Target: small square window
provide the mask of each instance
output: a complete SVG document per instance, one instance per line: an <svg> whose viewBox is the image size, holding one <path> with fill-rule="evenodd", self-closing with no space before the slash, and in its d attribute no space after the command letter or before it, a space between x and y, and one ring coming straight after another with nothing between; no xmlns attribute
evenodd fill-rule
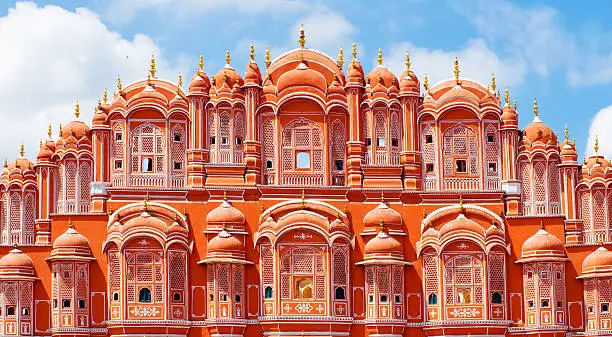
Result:
<svg viewBox="0 0 612 337"><path fill-rule="evenodd" d="M372 145L372 141L371 138L367 138L366 141L367 146L371 146Z"/></svg>
<svg viewBox="0 0 612 337"><path fill-rule="evenodd" d="M233 302L238 303L242 302L241 301L241 296L239 295L235 295L235 301Z"/></svg>
<svg viewBox="0 0 612 337"><path fill-rule="evenodd" d="M493 143L495 139L494 134L490 133L488 133L487 136L487 142L492 143Z"/></svg>
<svg viewBox="0 0 612 337"><path fill-rule="evenodd" d="M117 142L118 141L122 141L122 135L121 133L117 133L115 138Z"/></svg>
<svg viewBox="0 0 612 337"><path fill-rule="evenodd" d="M29 308L23 308L22 311L22 315L25 316L29 316Z"/></svg>
<svg viewBox="0 0 612 337"><path fill-rule="evenodd" d="M382 303L386 303L388 302L388 298L387 295L380 295L380 302Z"/></svg>
<svg viewBox="0 0 612 337"><path fill-rule="evenodd" d="M68 271L64 271L63 276L63 278L70 278L70 272Z"/></svg>
<svg viewBox="0 0 612 337"><path fill-rule="evenodd" d="M79 299L77 303L78 307L78 308L83 309L85 308L85 300L81 299Z"/></svg>
<svg viewBox="0 0 612 337"><path fill-rule="evenodd" d="M561 272L556 272L556 279L558 279L558 280L562 279L562 275Z"/></svg>
<svg viewBox="0 0 612 337"><path fill-rule="evenodd" d="M344 168L344 162L341 160L336 160L335 163L335 169L338 170L343 170Z"/></svg>
<svg viewBox="0 0 612 337"><path fill-rule="evenodd" d="M142 172L153 172L153 159L151 158L143 158L142 161Z"/></svg>
<svg viewBox="0 0 612 337"><path fill-rule="evenodd" d="M214 296L215 295L211 294L209 296L209 302L214 302Z"/></svg>
<svg viewBox="0 0 612 337"><path fill-rule="evenodd" d="M562 308L562 306L563 306L561 301L557 301L556 306L558 308Z"/></svg>
<svg viewBox="0 0 612 337"><path fill-rule="evenodd" d="M182 168L182 162L174 162L174 170L181 170Z"/></svg>
<svg viewBox="0 0 612 337"><path fill-rule="evenodd" d="M122 160L116 160L115 163L115 169L122 169L123 167Z"/></svg>
<svg viewBox="0 0 612 337"><path fill-rule="evenodd" d="M296 168L299 169L306 169L310 168L310 153L308 152L297 152L296 157Z"/></svg>
<svg viewBox="0 0 612 337"><path fill-rule="evenodd" d="M551 305L550 304L548 299L545 299L541 300L541 307L543 308L547 308Z"/></svg>
<svg viewBox="0 0 612 337"><path fill-rule="evenodd" d="M394 147L398 147L399 143L399 142L397 138L393 138L391 142L392 146Z"/></svg>
<svg viewBox="0 0 612 337"><path fill-rule="evenodd" d="M219 297L219 301L222 302L227 302L228 298L227 300L227 294L220 294Z"/></svg>
<svg viewBox="0 0 612 337"><path fill-rule="evenodd" d="M69 300L64 300L62 304L62 308L70 308L71 306L71 301Z"/></svg>
<svg viewBox="0 0 612 337"><path fill-rule="evenodd" d="M428 145L429 144L433 143L433 135L426 135L425 137L425 141Z"/></svg>
<svg viewBox="0 0 612 337"><path fill-rule="evenodd" d="M374 303L374 297L373 295L369 295L368 300L369 303Z"/></svg>
<svg viewBox="0 0 612 337"><path fill-rule="evenodd" d="M272 169L273 167L273 162L271 160L267 160L266 163L266 168L268 169Z"/></svg>
<svg viewBox="0 0 612 337"><path fill-rule="evenodd" d="M534 306L534 301L528 301L528 306L529 308L533 308Z"/></svg>
<svg viewBox="0 0 612 337"><path fill-rule="evenodd" d="M182 302L181 301L181 294L179 293L174 293L173 296L173 302L178 303Z"/></svg>
<svg viewBox="0 0 612 337"><path fill-rule="evenodd" d="M238 137L235 139L236 145L241 145L242 143L242 138Z"/></svg>
<svg viewBox="0 0 612 337"><path fill-rule="evenodd" d="M532 271L528 271L527 274L527 278L530 279L533 277L533 273Z"/></svg>
<svg viewBox="0 0 612 337"><path fill-rule="evenodd" d="M226 137L222 137L221 140L221 144L224 145L228 144L229 142L228 138Z"/></svg>
<svg viewBox="0 0 612 337"><path fill-rule="evenodd" d="M402 302L401 300L401 296L399 295L395 295L394 298L394 300L396 304L400 304Z"/></svg>
<svg viewBox="0 0 612 337"><path fill-rule="evenodd" d="M114 292L113 295L113 301L119 301L119 294L118 292Z"/></svg>
<svg viewBox="0 0 612 337"><path fill-rule="evenodd" d="M601 303L601 312L609 312L609 303Z"/></svg>
<svg viewBox="0 0 612 337"><path fill-rule="evenodd" d="M52 305L53 309L57 308L57 303L58 305L57 299L53 299L53 301Z"/></svg>
<svg viewBox="0 0 612 337"><path fill-rule="evenodd" d="M216 144L216 137L210 137L210 144L212 145Z"/></svg>
<svg viewBox="0 0 612 337"><path fill-rule="evenodd" d="M496 169L496 164L494 163L489 163L488 166L488 171L490 172L494 172L498 171Z"/></svg>
<svg viewBox="0 0 612 337"><path fill-rule="evenodd" d="M549 277L549 275L547 271L541 271L540 274L540 278L543 279L548 279Z"/></svg>
<svg viewBox="0 0 612 337"><path fill-rule="evenodd" d="M378 137L377 140L377 146L380 147L384 147L386 146L386 142L384 137Z"/></svg>
<svg viewBox="0 0 612 337"><path fill-rule="evenodd" d="M430 173L434 171L434 165L433 163L429 163L427 164L426 165L426 172Z"/></svg>
<svg viewBox="0 0 612 337"><path fill-rule="evenodd" d="M181 142L182 140L181 134L177 134L179 133L175 134L174 134L173 138L175 142Z"/></svg>
<svg viewBox="0 0 612 337"><path fill-rule="evenodd" d="M594 313L594 306L588 306L588 312L590 313Z"/></svg>
<svg viewBox="0 0 612 337"><path fill-rule="evenodd" d="M459 173L466 173L467 171L467 167L466 160L456 160L456 172Z"/></svg>

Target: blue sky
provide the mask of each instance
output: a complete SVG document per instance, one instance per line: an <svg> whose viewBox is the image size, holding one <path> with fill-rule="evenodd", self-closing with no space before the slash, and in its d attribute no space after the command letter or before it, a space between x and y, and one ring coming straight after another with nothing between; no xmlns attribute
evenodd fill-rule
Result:
<svg viewBox="0 0 612 337"><path fill-rule="evenodd" d="M33 159L50 121L57 135L57 124L70 122L75 100L80 100L84 114L81 118L89 124L95 103L106 87L112 92L117 74L125 83L146 77L149 56L155 53L159 66L158 77L175 80L180 71L188 80L195 69L199 55L204 54L207 73L212 74L222 68L226 48L232 52L232 65L243 73L248 57L248 42L255 41L258 62L263 68L263 51L269 46L273 57L288 49L296 47L298 26L305 23L307 46L321 49L335 58L342 44L348 59L352 42L358 42L359 58L367 71L374 66L377 48L383 48L384 64L399 74L403 67L403 56L406 49L411 52L414 70L421 79L426 72L434 83L452 75L452 59L459 57L463 76L488 84L491 72L495 73L500 90L507 86L518 102L521 128L532 120L532 100L537 96L541 118L562 135L566 122L570 127L570 137L575 138L582 157L586 148L591 149L595 133L600 136L601 153L612 156L612 132L605 131L612 122L612 26L607 17L612 4L605 1L581 2L537 1L347 1L265 0L261 1L217 0L95 0L91 1L73 1L3 2L0 8L0 44L4 50L0 70L0 110L5 131L0 133L0 158L13 159L18 153L18 145L24 141L29 158Z"/></svg>

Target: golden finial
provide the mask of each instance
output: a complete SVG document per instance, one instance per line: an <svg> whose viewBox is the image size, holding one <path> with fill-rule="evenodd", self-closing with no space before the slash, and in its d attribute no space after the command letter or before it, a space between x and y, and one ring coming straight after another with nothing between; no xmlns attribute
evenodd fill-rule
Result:
<svg viewBox="0 0 612 337"><path fill-rule="evenodd" d="M382 66L383 62L382 51L381 47L380 49L379 47L377 57L377 61L379 66Z"/></svg>
<svg viewBox="0 0 612 337"><path fill-rule="evenodd" d="M225 83L228 79L227 71L225 70L224 69L223 76L223 80Z"/></svg>
<svg viewBox="0 0 612 337"><path fill-rule="evenodd" d="M154 55L151 56L150 64L149 73L152 79L153 78L154 78L156 74L156 65Z"/></svg>
<svg viewBox="0 0 612 337"><path fill-rule="evenodd" d="M505 100L506 106L510 106L510 104L509 91L507 87L505 89Z"/></svg>
<svg viewBox="0 0 612 337"><path fill-rule="evenodd" d="M598 155L599 147L598 135L596 135L594 146L595 155L597 156Z"/></svg>
<svg viewBox="0 0 612 337"><path fill-rule="evenodd" d="M268 47L267 46L265 53L265 64L267 69L271 63L270 59L271 59L270 55L270 51Z"/></svg>
<svg viewBox="0 0 612 337"><path fill-rule="evenodd" d="M545 229L545 227L543 221L544 220L540 220L540 229Z"/></svg>
<svg viewBox="0 0 612 337"><path fill-rule="evenodd" d="M62 137L63 135L62 125L60 122L59 127L59 136Z"/></svg>
<svg viewBox="0 0 612 337"><path fill-rule="evenodd" d="M425 210L422 210L422 216L424 220L427 216L427 212L426 214Z"/></svg>
<svg viewBox="0 0 612 337"><path fill-rule="evenodd" d="M198 72L203 72L204 64L203 55L200 55L198 67Z"/></svg>
<svg viewBox="0 0 612 337"><path fill-rule="evenodd" d="M147 85L151 85L151 78L152 78L151 74L148 74L147 77Z"/></svg>
<svg viewBox="0 0 612 337"><path fill-rule="evenodd" d="M344 54L342 46L341 46L339 50L338 59L338 65L342 70L344 63Z"/></svg>
<svg viewBox="0 0 612 337"><path fill-rule="evenodd" d="M145 212L148 211L148 206L149 196L149 192L147 192L147 193L144 200L144 210Z"/></svg>
<svg viewBox="0 0 612 337"><path fill-rule="evenodd" d="M381 191L381 203L384 203L385 202L384 195L384 191Z"/></svg>
<svg viewBox="0 0 612 337"><path fill-rule="evenodd" d="M564 132L564 138L566 142L568 142L569 136L569 134L568 125L566 124Z"/></svg>
<svg viewBox="0 0 612 337"><path fill-rule="evenodd" d="M459 197L459 208L461 213L463 213L464 209L463 204L463 199L461 194Z"/></svg>
<svg viewBox="0 0 612 337"><path fill-rule="evenodd" d="M497 97L500 98L501 97L500 92L501 91L497 90Z"/></svg>
<svg viewBox="0 0 612 337"><path fill-rule="evenodd" d="M428 79L427 75L426 73L424 77L424 81L423 83L424 87L426 90L427 94L431 95L429 82Z"/></svg>
<svg viewBox="0 0 612 337"><path fill-rule="evenodd" d="M108 92L106 88L105 88L103 96L103 102L106 104L108 101Z"/></svg>
<svg viewBox="0 0 612 337"><path fill-rule="evenodd" d="M50 122L48 126L48 131L47 133L49 138L53 137L52 136L52 125Z"/></svg>
<svg viewBox="0 0 612 337"><path fill-rule="evenodd" d="M228 48L226 51L225 60L227 65L229 65L231 61L231 58L230 51Z"/></svg>
<svg viewBox="0 0 612 337"><path fill-rule="evenodd" d="M496 87L497 89L496 84L495 75L493 72L491 75L491 88L494 93L496 92Z"/></svg>
<svg viewBox="0 0 612 337"><path fill-rule="evenodd" d="M353 42L352 47L352 59L353 61L357 60L357 51L356 42Z"/></svg>
<svg viewBox="0 0 612 337"><path fill-rule="evenodd" d="M304 29L304 25L302 24L301 26L299 39L298 41L301 48L304 48L306 42Z"/></svg>
<svg viewBox="0 0 612 337"><path fill-rule="evenodd" d="M4 161L4 167L5 169L8 168L8 162L6 158Z"/></svg>
<svg viewBox="0 0 612 337"><path fill-rule="evenodd" d="M458 85L459 83L459 77L460 73L459 66L459 62L457 57L455 57L454 64L454 70L455 80Z"/></svg>
<svg viewBox="0 0 612 337"><path fill-rule="evenodd" d="M223 200L226 201L228 200L227 196L227 192L225 190L223 193Z"/></svg>
<svg viewBox="0 0 612 337"><path fill-rule="evenodd" d="M517 102L516 98L514 98L513 103L513 107L516 111L517 109Z"/></svg>
<svg viewBox="0 0 612 337"><path fill-rule="evenodd" d="M80 115L80 105L77 99L75 107L75 117L78 119Z"/></svg>
<svg viewBox="0 0 612 337"><path fill-rule="evenodd" d="M41 138L39 144L40 148L42 148L43 144L43 142Z"/></svg>
<svg viewBox="0 0 612 337"><path fill-rule="evenodd" d="M72 221L72 220L70 217L68 220L68 227L72 229L73 228L74 228Z"/></svg>
<svg viewBox="0 0 612 337"><path fill-rule="evenodd" d="M121 93L122 89L122 85L121 80L119 74L117 77L117 87L119 94Z"/></svg>
<svg viewBox="0 0 612 337"><path fill-rule="evenodd" d="M533 105L534 115L536 118L539 114L538 106L536 98L534 96Z"/></svg>
<svg viewBox="0 0 612 337"><path fill-rule="evenodd" d="M380 218L380 225L379 223L380 228L380 232L384 232L385 231L385 227L383 218Z"/></svg>
<svg viewBox="0 0 612 337"><path fill-rule="evenodd" d="M405 53L405 70L408 74L409 73L411 64L409 52L407 50Z"/></svg>
<svg viewBox="0 0 612 337"><path fill-rule="evenodd" d="M24 157L25 153L25 148L24 144L21 144L20 147L20 156L23 157Z"/></svg>
<svg viewBox="0 0 612 337"><path fill-rule="evenodd" d="M302 208L305 208L305 191L306 190L302 189L301 194L301 198Z"/></svg>
<svg viewBox="0 0 612 337"><path fill-rule="evenodd" d="M572 140L572 143L575 147L576 143L576 139L574 137Z"/></svg>
<svg viewBox="0 0 612 337"><path fill-rule="evenodd" d="M251 40L250 45L250 59L249 63L251 63L255 61L255 48L253 43Z"/></svg>

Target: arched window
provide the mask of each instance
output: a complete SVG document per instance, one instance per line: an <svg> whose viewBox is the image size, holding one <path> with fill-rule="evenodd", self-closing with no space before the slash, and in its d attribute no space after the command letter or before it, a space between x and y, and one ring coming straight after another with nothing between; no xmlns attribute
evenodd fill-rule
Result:
<svg viewBox="0 0 612 337"><path fill-rule="evenodd" d="M438 303L438 299L436 294L431 293L428 297L428 304L433 305L437 305Z"/></svg>
<svg viewBox="0 0 612 337"><path fill-rule="evenodd" d="M282 183L289 185L314 185L321 186L324 182L323 147L323 142L321 128L315 123L303 118L299 118L283 128L282 137Z"/></svg>
<svg viewBox="0 0 612 337"><path fill-rule="evenodd" d="M501 304L502 302L502 297L500 293L498 292L494 292L492 295L491 299L492 303L497 304Z"/></svg>
<svg viewBox="0 0 612 337"><path fill-rule="evenodd" d="M335 291L335 299L345 299L345 292L344 288L341 287L337 287Z"/></svg>
<svg viewBox="0 0 612 337"><path fill-rule="evenodd" d="M132 175L130 177L132 186L141 186L156 187L163 186L165 182L166 164L166 141L161 128L152 124L149 123L136 127L132 132L130 148L131 154L131 171ZM144 174L149 176L145 178L139 175Z"/></svg>
<svg viewBox="0 0 612 337"><path fill-rule="evenodd" d="M327 281L326 264L326 256L325 252L318 248L308 247L296 247L285 250L280 257L281 264L280 269L280 291L281 299L305 299L303 298L322 300L327 299L326 288ZM292 290L290 284L294 284Z"/></svg>
<svg viewBox="0 0 612 337"><path fill-rule="evenodd" d="M484 278L482 262L471 255L449 255L445 262L444 275L446 292L445 297L445 302L447 305L478 304L483 304L484 300L483 296L484 292Z"/></svg>
<svg viewBox="0 0 612 337"><path fill-rule="evenodd" d="M273 296L272 288L271 286L267 286L265 289L264 294L264 298L267 299L271 299Z"/></svg>
<svg viewBox="0 0 612 337"><path fill-rule="evenodd" d="M479 188L479 178L480 172L478 160L478 144L475 131L463 124L459 124L450 128L444 133L443 146L444 180L444 189L455 190L471 190Z"/></svg>
<svg viewBox="0 0 612 337"><path fill-rule="evenodd" d="M263 154L264 184L275 184L275 166L276 160L275 141L275 130L271 118L264 121L262 129L262 140Z"/></svg>
<svg viewBox="0 0 612 337"><path fill-rule="evenodd" d="M141 288L139 292L139 302L146 303L150 303L151 301L151 291L150 289L145 287L146 288Z"/></svg>
<svg viewBox="0 0 612 337"><path fill-rule="evenodd" d="M312 281L303 277L296 282L295 297L295 298L304 299L311 299L312 297Z"/></svg>
<svg viewBox="0 0 612 337"><path fill-rule="evenodd" d="M330 133L331 145L331 161L332 181L332 185L337 185L341 186L344 185L344 178L346 155L345 129L341 120L337 119L332 124Z"/></svg>
<svg viewBox="0 0 612 337"><path fill-rule="evenodd" d="M210 158L211 162L220 163L243 163L243 158L244 122L244 112L233 110L228 107L219 109L219 113L213 110L209 111L209 121L210 143L211 154Z"/></svg>

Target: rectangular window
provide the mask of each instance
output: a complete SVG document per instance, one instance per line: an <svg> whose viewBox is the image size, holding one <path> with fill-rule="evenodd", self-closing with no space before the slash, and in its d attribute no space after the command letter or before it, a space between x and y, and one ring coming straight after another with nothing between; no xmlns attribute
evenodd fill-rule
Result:
<svg viewBox="0 0 612 337"><path fill-rule="evenodd" d="M548 271L541 271L540 274L540 278L543 279L547 279L549 278L549 274Z"/></svg>
<svg viewBox="0 0 612 337"><path fill-rule="evenodd" d="M182 168L182 162L174 162L174 170L181 170Z"/></svg>
<svg viewBox="0 0 612 337"><path fill-rule="evenodd" d="M606 312L605 313L609 312L609 303L601 303L601 311L602 313Z"/></svg>
<svg viewBox="0 0 612 337"><path fill-rule="evenodd" d="M236 145L241 145L242 143L242 138L238 137L236 137L235 142L236 140Z"/></svg>
<svg viewBox="0 0 612 337"><path fill-rule="evenodd" d="M299 169L306 169L310 168L310 153L308 152L297 152L296 157L296 168Z"/></svg>
<svg viewBox="0 0 612 337"><path fill-rule="evenodd" d="M368 298L369 303L374 303L374 297L373 295L369 295L369 300Z"/></svg>
<svg viewBox="0 0 612 337"><path fill-rule="evenodd" d="M341 160L336 160L335 163L335 169L338 170L343 170L344 168L344 162Z"/></svg>
<svg viewBox="0 0 612 337"><path fill-rule="evenodd" d="M378 137L377 140L377 146L380 147L384 147L386 146L386 142L384 137Z"/></svg>
<svg viewBox="0 0 612 337"><path fill-rule="evenodd" d="M371 138L367 138L366 141L367 146L371 146L372 145L372 141Z"/></svg>
<svg viewBox="0 0 612 337"><path fill-rule="evenodd" d="M434 165L433 163L429 163L427 164L426 165L426 172L430 173L434 171Z"/></svg>
<svg viewBox="0 0 612 337"><path fill-rule="evenodd" d="M78 302L78 308L83 309L85 308L85 300L81 299L79 299Z"/></svg>
<svg viewBox="0 0 612 337"><path fill-rule="evenodd" d="M120 160L116 160L115 163L115 169L121 169L123 168L122 161Z"/></svg>
<svg viewBox="0 0 612 337"><path fill-rule="evenodd" d="M488 133L487 136L487 142L492 143L493 143L495 139L494 134L490 133Z"/></svg>
<svg viewBox="0 0 612 337"><path fill-rule="evenodd" d="M152 168L153 163L153 159L151 158L143 158L142 161L142 172L152 172L153 170L153 166Z"/></svg>
<svg viewBox="0 0 612 337"><path fill-rule="evenodd" d="M429 144L433 143L433 136L431 135L426 135L425 140L426 143Z"/></svg>
<svg viewBox="0 0 612 337"><path fill-rule="evenodd" d="M267 169L271 169L273 168L273 164L271 160L267 160L266 163L266 167Z"/></svg>
<svg viewBox="0 0 612 337"><path fill-rule="evenodd" d="M461 160L456 160L456 172L459 173L466 173L467 171L467 167L466 160L460 159Z"/></svg>
<svg viewBox="0 0 612 337"><path fill-rule="evenodd" d="M212 145L216 144L216 138L214 137L210 137L210 144Z"/></svg>
<svg viewBox="0 0 612 337"><path fill-rule="evenodd" d="M222 137L222 139L221 144L223 145L227 145L228 143L228 138L226 137Z"/></svg>
<svg viewBox="0 0 612 337"><path fill-rule="evenodd" d="M391 143L393 147L398 147L399 143L399 142L397 138L393 138Z"/></svg>
<svg viewBox="0 0 612 337"><path fill-rule="evenodd" d="M116 136L116 141L122 141L122 135L121 133L117 133Z"/></svg>
<svg viewBox="0 0 612 337"><path fill-rule="evenodd" d="M496 169L496 164L494 163L489 163L488 166L488 171L490 172L494 172L498 171Z"/></svg>
<svg viewBox="0 0 612 337"><path fill-rule="evenodd" d="M542 299L541 302L541 306L542 308L546 308L550 307L550 304L548 299Z"/></svg>
<svg viewBox="0 0 612 337"><path fill-rule="evenodd" d="M176 135L175 133L173 138L175 142L181 142L182 140L182 139L181 135L177 133Z"/></svg>

